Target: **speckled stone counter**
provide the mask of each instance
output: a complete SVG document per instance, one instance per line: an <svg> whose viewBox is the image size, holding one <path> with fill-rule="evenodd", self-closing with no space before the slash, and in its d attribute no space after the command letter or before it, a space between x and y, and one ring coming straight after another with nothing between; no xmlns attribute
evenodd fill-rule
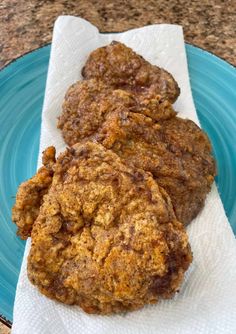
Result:
<svg viewBox="0 0 236 334"><path fill-rule="evenodd" d="M27 52L50 42L51 40L53 24L57 16L67 14L80 16L88 20L98 27L102 32L117 31L123 31L128 29L156 23L175 23L183 26L186 41L195 45L203 48L223 58L232 64L236 65L236 0L201 0L203 1L171 0L167 1L163 0L148 0L112 1L108 0L72 1L60 0L54 1L50 0L46 1L34 0L1 0L0 5L0 67L2 67L14 59Z"/></svg>

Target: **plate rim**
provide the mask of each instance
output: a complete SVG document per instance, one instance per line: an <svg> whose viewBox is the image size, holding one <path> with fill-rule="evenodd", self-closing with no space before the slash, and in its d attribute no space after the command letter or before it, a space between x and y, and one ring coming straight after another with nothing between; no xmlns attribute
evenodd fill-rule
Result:
<svg viewBox="0 0 236 334"><path fill-rule="evenodd" d="M28 55L32 53L36 53L40 50L51 46L51 42L42 45L36 48L26 52L17 57L16 57L6 64L0 69L0 74L4 72L12 66L17 65L17 63ZM234 65L230 62L223 58L207 50L192 43L185 42L185 46L186 46L190 47L190 51L192 49L196 49L201 52L210 56L219 61L219 60L232 70L236 71L236 65ZM12 322L6 318L6 317L1 314L0 315L0 322L2 323L9 328L13 327L12 326ZM110 32L106 32L102 34L107 34L112 33ZM121 32L111 32L113 33L119 33Z"/></svg>

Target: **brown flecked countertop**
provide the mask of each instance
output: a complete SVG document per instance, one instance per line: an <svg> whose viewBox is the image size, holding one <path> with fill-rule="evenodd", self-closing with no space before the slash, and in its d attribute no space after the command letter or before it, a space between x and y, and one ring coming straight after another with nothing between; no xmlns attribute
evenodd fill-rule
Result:
<svg viewBox="0 0 236 334"><path fill-rule="evenodd" d="M236 0L194 0L190 1L184 0L171 0L167 1L163 0L135 0L125 1L119 0L115 1L107 0L87 0L73 1L59 0L55 1L51 0L44 1L36 0L2 0L0 3L0 68L4 66L12 60L27 52L51 42L53 24L58 15L75 15L80 16L88 20L95 25L103 32L122 31L141 26L157 23L173 23L183 25L186 42L190 43L205 49L223 58L232 64L236 65Z"/></svg>
<svg viewBox="0 0 236 334"><path fill-rule="evenodd" d="M236 66L236 0L194 0L190 1L184 0L171 0L167 1L163 0L132 0L128 1L94 0L67 1L59 0L55 1L51 0L0 0L0 69L14 59L25 53L51 42L53 24L58 15L74 15L83 17L98 27L101 32L118 32L141 26L158 23L168 23L179 24L183 26L186 42L193 44L209 51L224 59ZM10 333L6 326L0 323L0 334Z"/></svg>

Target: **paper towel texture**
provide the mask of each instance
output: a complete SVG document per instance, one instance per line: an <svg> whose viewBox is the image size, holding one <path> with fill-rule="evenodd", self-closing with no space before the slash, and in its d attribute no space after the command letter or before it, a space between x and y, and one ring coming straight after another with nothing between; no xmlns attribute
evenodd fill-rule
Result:
<svg viewBox="0 0 236 334"><path fill-rule="evenodd" d="M178 334L183 333L200 334L231 334L236 333L236 244L235 239L227 219L215 185L208 196L203 210L187 229L194 257L194 261L187 273L180 292L172 300L162 301L158 304L153 306L148 306L141 310L123 315L107 316L88 315L76 306L67 306L48 299L40 294L36 287L32 286L27 277L26 267L30 241L27 243L16 294L12 334L47 334L86 333L95 334L137 334L145 333ZM55 23L42 118L39 163L41 165L41 153L48 145L54 145L58 152L64 150L65 145L60 132L56 126L57 118L61 112L61 105L66 91L70 85L81 78L81 70L90 52L115 40L123 42L152 63L168 70L176 79L181 89L181 94L174 106L179 112L179 116L189 118L199 124L192 98L187 66L182 27L175 25L154 25L128 31L124 33L100 34L96 27L82 19L69 16L60 16Z"/></svg>

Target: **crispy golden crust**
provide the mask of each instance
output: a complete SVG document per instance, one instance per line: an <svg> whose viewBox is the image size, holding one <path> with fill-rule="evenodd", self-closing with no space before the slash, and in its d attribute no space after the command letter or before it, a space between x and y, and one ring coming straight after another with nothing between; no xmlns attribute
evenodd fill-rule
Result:
<svg viewBox="0 0 236 334"><path fill-rule="evenodd" d="M94 138L108 148L111 149L123 159L127 164L132 165L152 173L158 184L162 186L170 196L177 218L186 225L199 213L202 208L207 194L210 190L212 184L216 173L215 163L211 153L211 146L207 136L194 122L175 117L155 125L151 119L143 115L129 112L120 111L109 114L100 131Z"/></svg>
<svg viewBox="0 0 236 334"><path fill-rule="evenodd" d="M18 228L17 234L23 239L27 239L31 233L32 227L39 213L39 209L41 205L43 200L43 196L47 193L52 181L52 175L53 175L51 167L55 162L55 147L48 147L43 153L43 158L42 158L44 166L39 169L35 176L25 182L21 184L18 190L16 198L16 202L12 209L12 219L16 224Z"/></svg>
<svg viewBox="0 0 236 334"><path fill-rule="evenodd" d="M76 145L59 156L53 168L54 172L52 184L48 192L44 197L40 212L33 226L32 235L32 244L28 260L28 276L32 283L38 286L39 290L47 296L68 304L79 304L87 313L97 313L106 314L137 309L148 303L155 303L161 298L169 298L177 291L183 279L184 273L190 264L192 257L186 233L181 223L176 220L169 197L156 183L148 173L125 166L116 154L95 143L86 143Z"/></svg>
<svg viewBox="0 0 236 334"><path fill-rule="evenodd" d="M66 142L70 146L78 142L82 139L94 134L100 127L104 121L108 113L117 110L127 110L140 113L148 116L152 118L156 121L165 120L174 116L175 112L169 102L158 96L148 98L140 96L138 100L134 94L133 94L123 90L113 90L101 81L96 79L90 79L92 80L79 81L70 87L67 92L63 104L63 111L58 121L58 126L62 131L63 136Z"/></svg>
<svg viewBox="0 0 236 334"><path fill-rule="evenodd" d="M110 45L103 47L97 49L91 53L82 71L82 75L87 79L95 78L102 79L107 84L116 89L118 88L132 92L138 96L147 95L145 96L160 95L165 99L169 100L172 104L176 100L180 93L180 90L177 83L174 79L172 75L163 69L156 66L152 65L143 58L137 54L131 49L121 43L113 41Z"/></svg>

